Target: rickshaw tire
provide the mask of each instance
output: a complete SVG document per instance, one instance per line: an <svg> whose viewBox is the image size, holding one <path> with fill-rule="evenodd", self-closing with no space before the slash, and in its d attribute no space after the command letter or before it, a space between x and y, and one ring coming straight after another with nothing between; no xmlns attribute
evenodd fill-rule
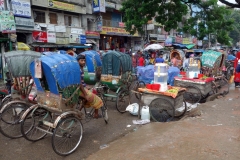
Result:
<svg viewBox="0 0 240 160"><path fill-rule="evenodd" d="M130 91L125 89L121 89L118 93L117 95L116 102L116 109L121 113L125 113L126 111L127 106L128 105L129 105L130 101L130 94L129 93ZM123 94L126 94L128 98L128 102L127 105L125 107L125 109L123 110L121 110L119 104L120 106L119 102L120 100L120 96Z"/></svg>
<svg viewBox="0 0 240 160"><path fill-rule="evenodd" d="M80 119L74 116L68 116L64 118L60 121L59 122L57 125L57 126L54 130L52 137L52 147L55 153L61 156L66 156L76 151L77 148L80 144L82 139L83 131L83 127L82 123ZM80 138L77 143L74 147L74 148L70 150L70 151L66 153L62 153L57 150L54 142L55 137L60 137L58 136L60 135L56 136L56 131L57 133L58 129L62 123L68 119L70 119L71 118L76 118L74 119L78 120L79 124L80 124L81 130Z"/></svg>
<svg viewBox="0 0 240 160"><path fill-rule="evenodd" d="M3 106L11 101L12 101L12 97L6 97L5 99L1 99L4 101L1 102L0 109L1 110Z"/></svg>
<svg viewBox="0 0 240 160"><path fill-rule="evenodd" d="M30 127L32 128L25 133L24 127L24 123L29 115L30 114L32 114L32 111L33 113L36 111L39 109L42 109L48 112L50 112L46 109L41 107L38 108L36 108L30 111L27 114L25 118L21 123L21 132L24 138L29 141L34 142L38 141L44 138L47 134L48 133L45 133L38 138L36 139L30 139L27 135L28 133L32 131L32 129L35 129L35 127L33 126ZM52 117L50 113L49 115L52 120ZM34 122L35 124L35 120L34 118ZM50 128L49 126L48 131ZM33 110L35 110L34 112L33 112Z"/></svg>
<svg viewBox="0 0 240 160"><path fill-rule="evenodd" d="M7 134L9 133L5 133L7 132L3 130L1 126L0 127L0 132L5 136L12 139L16 139L22 137L23 135L21 133L21 129L19 132L20 132L18 135L13 135L15 136L11 135ZM13 109L14 108L17 106L10 106L6 108L5 108L3 112L0 116L0 120L3 122L1 122L0 123L4 122L4 123L6 123L8 122L5 122L2 120L3 115L9 110ZM17 125L18 124L21 125L19 122L20 122L20 118L21 118L20 116L18 120L17 118L17 124L11 124L8 125ZM28 108L28 106L23 106L25 107L21 107L23 110ZM18 105L17 107L20 108Z"/></svg>

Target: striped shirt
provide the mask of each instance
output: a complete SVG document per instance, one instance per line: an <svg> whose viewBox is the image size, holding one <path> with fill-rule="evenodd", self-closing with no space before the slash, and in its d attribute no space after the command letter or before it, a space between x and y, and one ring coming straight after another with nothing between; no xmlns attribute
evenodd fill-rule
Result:
<svg viewBox="0 0 240 160"><path fill-rule="evenodd" d="M80 70L81 74L81 85L82 83L83 87L86 87L86 83L84 81L84 72L81 68Z"/></svg>

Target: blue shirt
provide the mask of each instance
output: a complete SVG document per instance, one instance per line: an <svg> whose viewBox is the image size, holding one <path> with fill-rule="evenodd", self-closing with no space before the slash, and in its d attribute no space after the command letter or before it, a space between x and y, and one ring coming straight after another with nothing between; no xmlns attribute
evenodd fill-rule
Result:
<svg viewBox="0 0 240 160"><path fill-rule="evenodd" d="M227 57L227 61L228 60L232 61L235 60L236 57L232 55L229 54Z"/></svg>
<svg viewBox="0 0 240 160"><path fill-rule="evenodd" d="M164 59L162 58L156 58L156 63L163 63L164 61Z"/></svg>

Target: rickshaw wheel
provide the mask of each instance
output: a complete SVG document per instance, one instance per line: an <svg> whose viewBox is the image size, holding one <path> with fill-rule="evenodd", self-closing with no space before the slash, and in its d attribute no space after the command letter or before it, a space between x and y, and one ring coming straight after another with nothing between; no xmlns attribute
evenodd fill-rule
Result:
<svg viewBox="0 0 240 160"><path fill-rule="evenodd" d="M174 117L178 118L182 116L186 113L187 109L187 105L185 100L183 100L183 106L180 108L184 107L184 109L183 110L177 109L175 111L175 116Z"/></svg>
<svg viewBox="0 0 240 160"><path fill-rule="evenodd" d="M218 92L218 88L215 82L213 80L212 85L212 94L216 94Z"/></svg>
<svg viewBox="0 0 240 160"><path fill-rule="evenodd" d="M194 86L187 86L186 89L188 89L184 92L183 96L185 101L191 104L195 104L199 102L200 102L200 101L202 97L202 96L201 92L199 88Z"/></svg>
<svg viewBox="0 0 240 160"><path fill-rule="evenodd" d="M51 113L47 110L43 108L36 108L28 112L25 118L21 123L21 131L23 135L24 138L28 140L34 142L42 139L48 134L42 130L48 131L50 128L50 127L43 124L43 121L47 121L50 122L52 118L51 115Z"/></svg>
<svg viewBox="0 0 240 160"><path fill-rule="evenodd" d="M80 143L82 139L83 129L82 123L81 123L80 119L77 118L73 116L71 116L66 118L65 118L60 121L55 129L53 134L52 137L52 146L54 151L59 155L64 156L68 155L72 153L76 150Z"/></svg>
<svg viewBox="0 0 240 160"><path fill-rule="evenodd" d="M0 132L5 136L13 139L22 137L21 131L20 126L21 128L20 119L21 117L24 112L29 106L26 106L26 104L21 104L18 102L12 104L5 109L4 110L0 116Z"/></svg>
<svg viewBox="0 0 240 160"><path fill-rule="evenodd" d="M172 120L174 118L175 114L175 109L171 102L169 100L162 98L157 98L155 99L150 103L149 108L150 114L153 120L157 122L168 122Z"/></svg>
<svg viewBox="0 0 240 160"><path fill-rule="evenodd" d="M106 124L108 124L108 118L109 120L108 115L107 108L105 104L104 102L104 104L101 108L103 118Z"/></svg>
<svg viewBox="0 0 240 160"><path fill-rule="evenodd" d="M8 97L7 97L4 99L3 100L1 103L0 107L0 111L1 110L3 106L12 101L12 97L10 96Z"/></svg>
<svg viewBox="0 0 240 160"><path fill-rule="evenodd" d="M130 104L130 94L129 92L131 91L124 89L120 91L117 95L116 102L116 106L117 110L121 113L125 113L126 111L127 106Z"/></svg>
<svg viewBox="0 0 240 160"><path fill-rule="evenodd" d="M133 85L131 89L135 91L138 91L138 88L144 88L145 87L145 83L142 81L136 81L132 83L134 84ZM130 94L135 94L135 97L139 100L140 99L140 95L137 93L132 93Z"/></svg>

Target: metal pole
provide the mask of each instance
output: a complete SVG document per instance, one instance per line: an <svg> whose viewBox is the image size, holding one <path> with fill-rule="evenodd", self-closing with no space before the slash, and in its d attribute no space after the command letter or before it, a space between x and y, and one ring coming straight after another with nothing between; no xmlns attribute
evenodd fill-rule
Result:
<svg viewBox="0 0 240 160"><path fill-rule="evenodd" d="M208 36L208 47L210 50L210 33Z"/></svg>

